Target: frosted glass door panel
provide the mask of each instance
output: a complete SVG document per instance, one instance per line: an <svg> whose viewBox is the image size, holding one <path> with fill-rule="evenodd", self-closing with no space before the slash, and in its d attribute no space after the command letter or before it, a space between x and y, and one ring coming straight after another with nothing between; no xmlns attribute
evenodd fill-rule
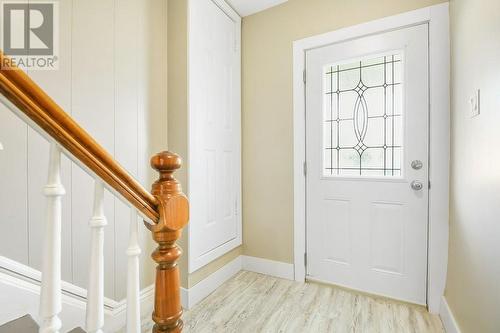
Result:
<svg viewBox="0 0 500 333"><path fill-rule="evenodd" d="M323 175L327 177L334 176L357 176L400 177L402 173L401 161L403 152L403 99L402 95L403 87L403 61L402 52L392 52L387 54L349 60L341 63L332 64L324 67L323 138Z"/></svg>

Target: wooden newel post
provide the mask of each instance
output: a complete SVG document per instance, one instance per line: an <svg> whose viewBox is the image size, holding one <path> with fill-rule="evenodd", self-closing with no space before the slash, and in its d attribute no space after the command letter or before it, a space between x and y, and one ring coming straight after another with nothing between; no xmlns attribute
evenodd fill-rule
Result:
<svg viewBox="0 0 500 333"><path fill-rule="evenodd" d="M181 318L182 312L180 297L180 276L177 261L181 255L182 251L176 244L181 235L183 227L188 223L189 215L189 207L187 198L182 192L181 185L173 176L174 171L181 167L181 158L176 154L169 152L161 152L151 158L151 166L159 172L160 178L152 185L152 193L159 201L158 207L160 218L157 224L151 226L152 236L158 246L151 256L158 265L156 271L155 298L154 311L152 317L155 324L153 333L168 332L181 332L183 325Z"/></svg>

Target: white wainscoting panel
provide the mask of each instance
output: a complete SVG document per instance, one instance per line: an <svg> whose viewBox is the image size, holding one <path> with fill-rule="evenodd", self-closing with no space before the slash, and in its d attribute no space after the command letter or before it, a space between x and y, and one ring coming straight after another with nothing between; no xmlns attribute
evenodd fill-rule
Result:
<svg viewBox="0 0 500 333"><path fill-rule="evenodd" d="M93 0L80 1L68 0L59 2L60 19L59 50L59 71L28 71L30 77L105 148L135 177L148 189L156 175L149 165L149 157L167 147L166 132L162 129L166 123L166 37L166 0L133 1ZM41 269L42 257L41 252L45 210L45 200L41 192L47 178L49 144L46 139L0 104L0 140L4 148L0 153L0 255L37 269ZM62 202L62 279L87 289L90 249L90 233L87 223L92 213L93 178L64 156L61 162L62 183L67 193ZM105 197L105 214L109 223L105 233L105 296L118 300L125 298L126 282L119 273L127 270L127 259L129 207L106 190ZM153 247L150 235L139 218L139 241L143 251L140 260L142 288L152 283L154 266L149 256Z"/></svg>

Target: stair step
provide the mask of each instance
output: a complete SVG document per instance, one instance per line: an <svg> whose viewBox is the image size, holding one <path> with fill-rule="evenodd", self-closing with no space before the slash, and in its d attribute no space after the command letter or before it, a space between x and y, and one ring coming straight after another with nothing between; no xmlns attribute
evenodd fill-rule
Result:
<svg viewBox="0 0 500 333"><path fill-rule="evenodd" d="M0 333L38 333L39 327L37 323L33 320L32 316L28 314L24 316L6 323L0 326ZM67 333L86 333L82 328L77 327Z"/></svg>
<svg viewBox="0 0 500 333"><path fill-rule="evenodd" d="M0 333L38 333L39 326L28 313L27 315L11 321L0 326Z"/></svg>
<svg viewBox="0 0 500 333"><path fill-rule="evenodd" d="M68 332L69 333L86 333L82 328L78 327L79 328L74 328L74 329Z"/></svg>

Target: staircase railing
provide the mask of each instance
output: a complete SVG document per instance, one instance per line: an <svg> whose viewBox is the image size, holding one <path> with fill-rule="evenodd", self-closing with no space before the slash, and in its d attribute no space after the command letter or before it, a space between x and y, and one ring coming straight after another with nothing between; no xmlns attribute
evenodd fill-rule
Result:
<svg viewBox="0 0 500 333"><path fill-rule="evenodd" d="M126 253L128 257L127 288L127 332L140 332L139 289L139 256L141 252L137 235L138 231L137 214L142 215L158 246L151 256L157 264L156 273L154 311L152 317L155 324L152 332L178 332L182 330L179 271L176 263L182 253L176 243L188 221L189 215L188 201L173 173L182 166L180 156L170 152L162 152L152 157L151 166L159 172L159 178L152 186L152 192L148 191L136 180L101 146L61 108L26 74L10 62L8 57L0 51L0 98L3 103L48 139L51 143L48 181L44 188L47 204L43 251L42 276L40 303L41 332L59 332L62 325L60 318L61 307L61 249L62 199L65 193L61 180L60 162L62 153L83 167L94 177L95 185L93 216L89 223L91 230L91 252L86 314L86 328L88 332L102 332L104 325L104 228L107 224L103 209L104 187L108 188L124 200L131 207L129 245Z"/></svg>

